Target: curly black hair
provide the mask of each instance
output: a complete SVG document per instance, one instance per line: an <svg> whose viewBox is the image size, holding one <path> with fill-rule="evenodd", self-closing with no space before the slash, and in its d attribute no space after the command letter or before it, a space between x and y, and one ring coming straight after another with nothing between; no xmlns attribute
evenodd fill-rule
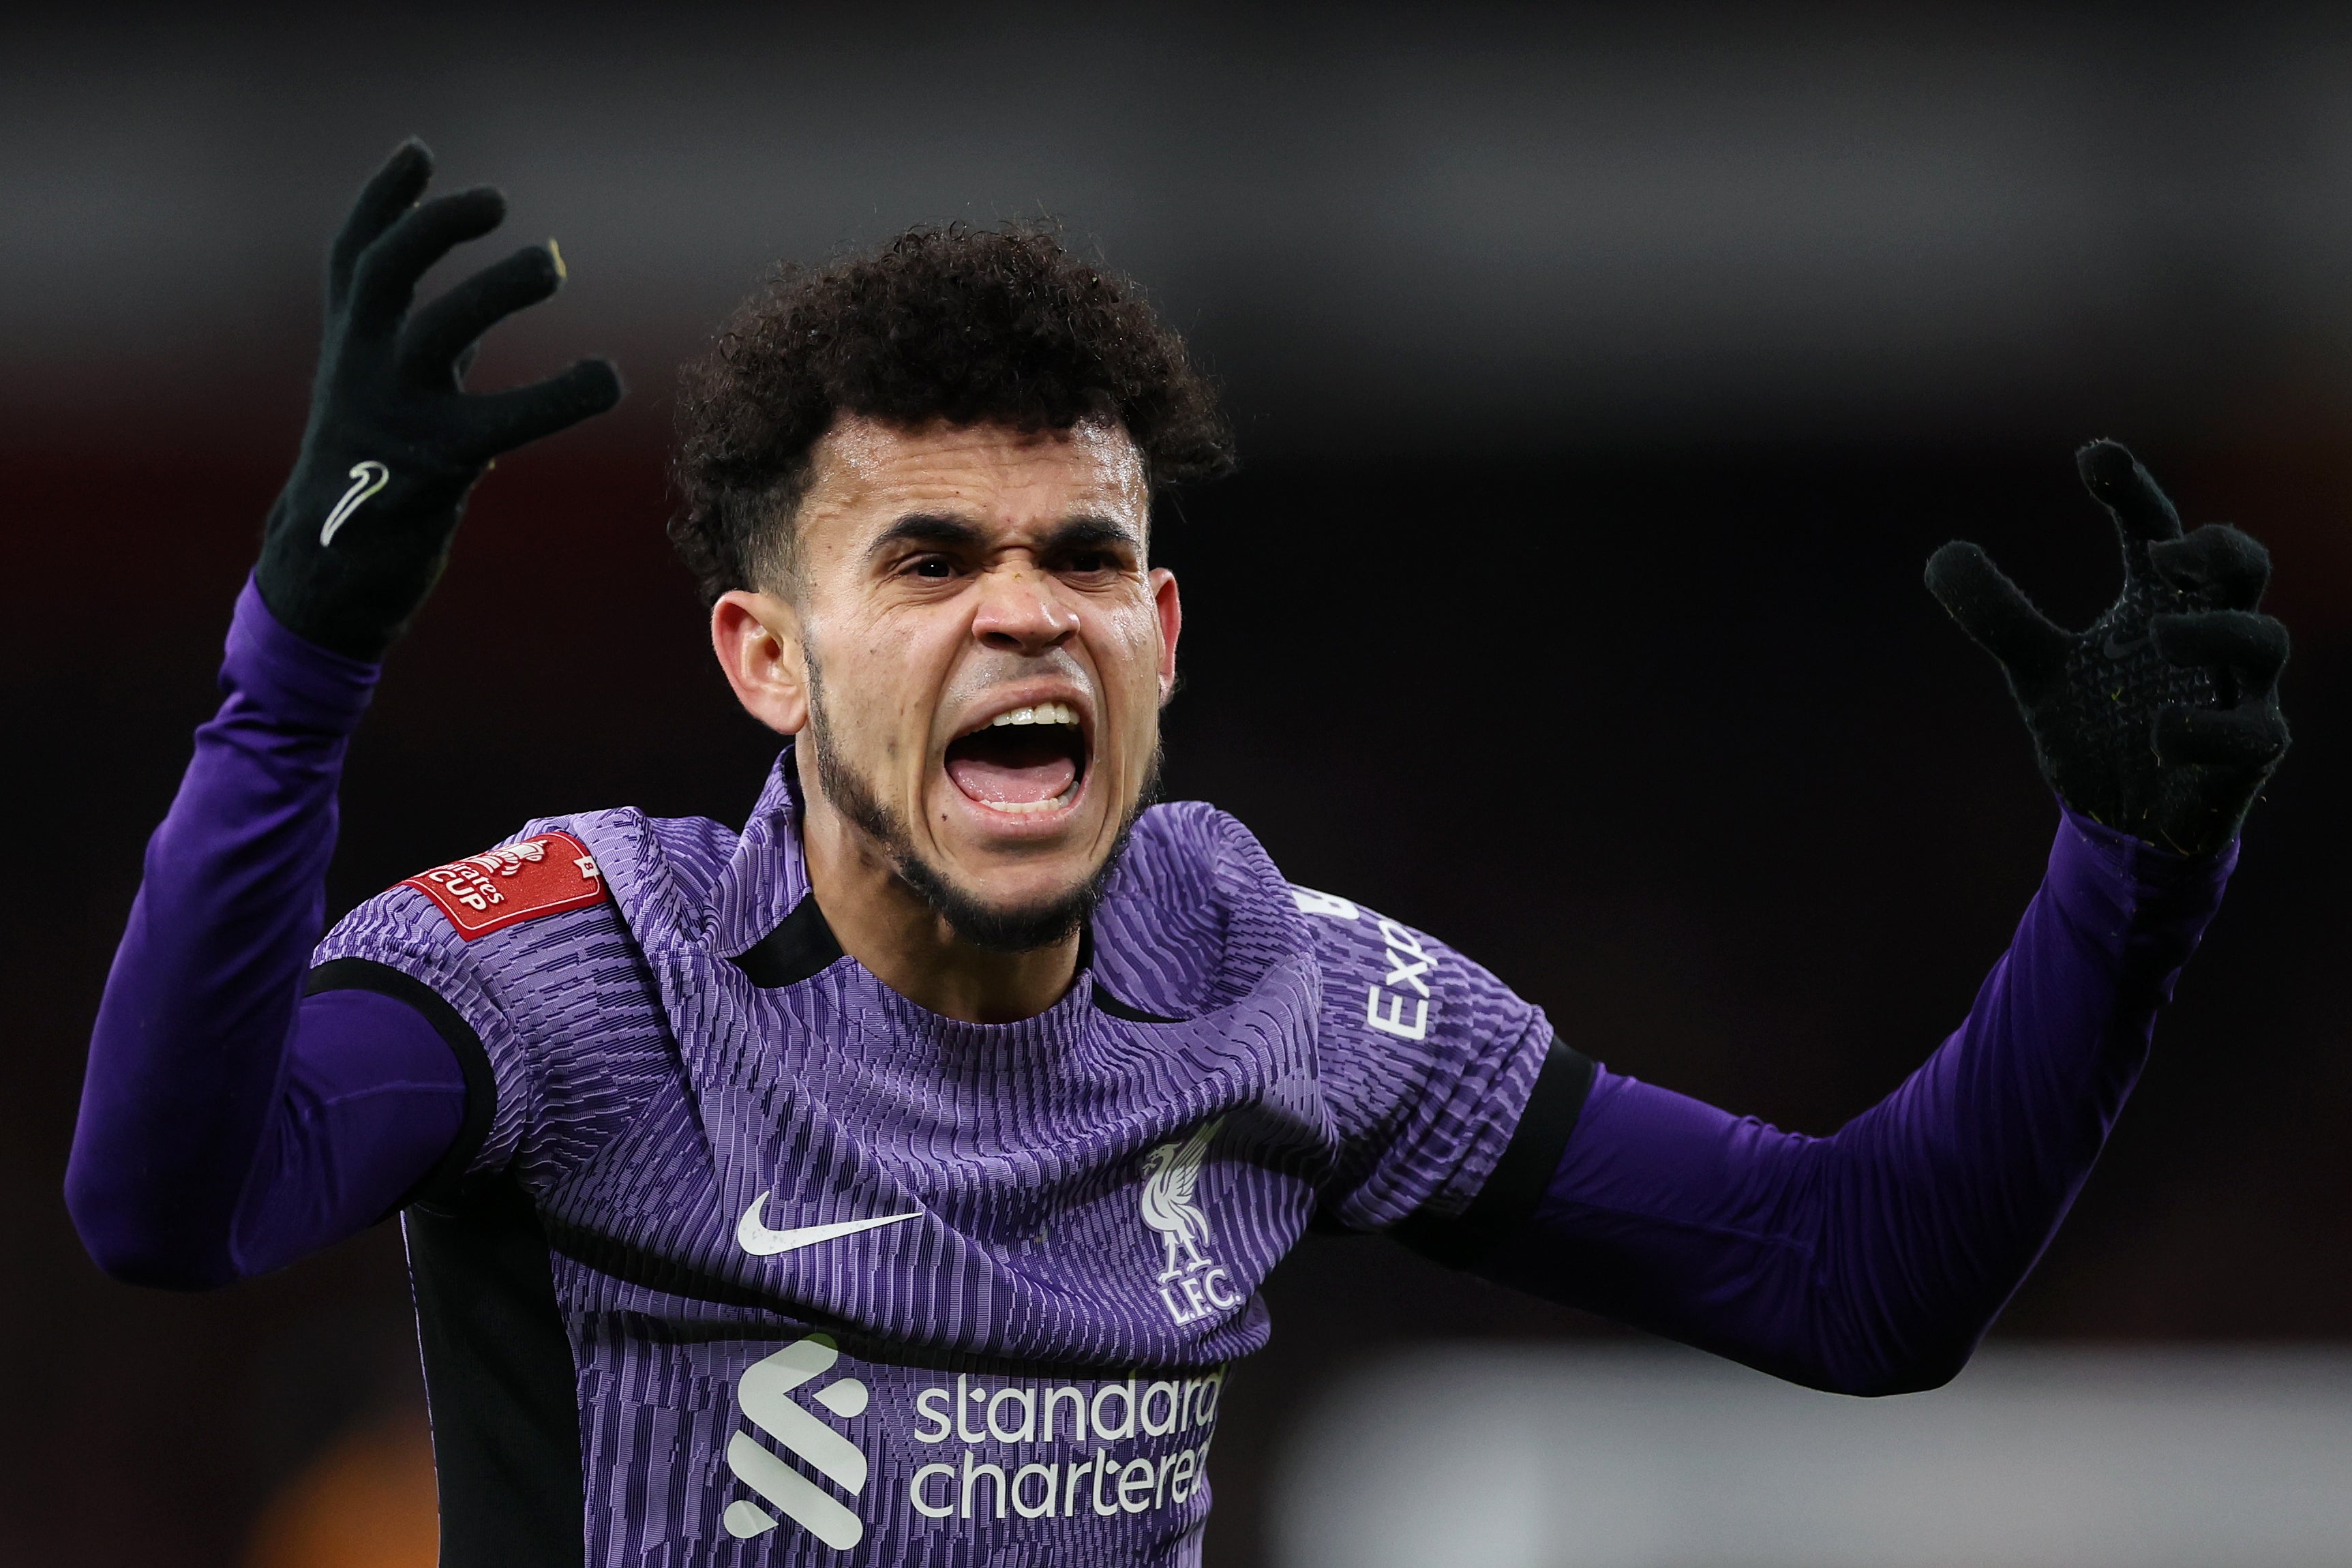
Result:
<svg viewBox="0 0 2352 1568"><path fill-rule="evenodd" d="M1070 254L1048 225L1012 225L988 230L961 224L909 229L881 250L813 270L787 265L728 323L709 353L682 370L674 479L683 500L669 534L709 604L729 590L788 582L793 564L793 515L810 483L814 447L840 413L898 425L1000 423L1024 431L1065 430L1084 420L1116 420L1140 451L1151 489L1223 475L1234 464L1231 436L1211 384L1132 283Z"/></svg>

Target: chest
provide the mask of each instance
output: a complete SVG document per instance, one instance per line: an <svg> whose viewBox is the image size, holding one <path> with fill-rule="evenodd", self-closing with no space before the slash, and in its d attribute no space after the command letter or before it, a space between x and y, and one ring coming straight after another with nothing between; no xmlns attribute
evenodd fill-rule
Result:
<svg viewBox="0 0 2352 1568"><path fill-rule="evenodd" d="M1312 972L1278 973L1240 1005L1188 1023L1140 1024L1074 1004L1028 1032L940 1027L845 963L793 987L762 991L721 961L676 952L649 957L677 1047L677 1075L593 1166L548 1200L614 1260L596 1273L610 1306L674 1320L766 1310L898 1346L1052 1363L1209 1365L1246 1352L1264 1335L1257 1288L1303 1231L1333 1153L1331 1125L1317 1091Z"/></svg>

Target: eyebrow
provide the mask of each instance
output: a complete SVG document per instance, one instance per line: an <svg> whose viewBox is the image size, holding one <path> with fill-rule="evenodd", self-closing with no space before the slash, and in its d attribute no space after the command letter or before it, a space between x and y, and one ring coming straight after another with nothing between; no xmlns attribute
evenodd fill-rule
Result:
<svg viewBox="0 0 2352 1568"><path fill-rule="evenodd" d="M920 512L905 515L877 537L866 552L869 560L878 557L896 546L911 543L945 547L970 546L981 542L983 534L976 525L951 516Z"/></svg>
<svg viewBox="0 0 2352 1568"><path fill-rule="evenodd" d="M945 514L919 512L904 515L875 539L866 554L870 561L908 543L939 548L971 548L985 542L984 530L968 521ZM1040 543L1047 551L1118 544L1139 553L1140 544L1133 531L1115 520L1097 514L1082 514L1055 524Z"/></svg>
<svg viewBox="0 0 2352 1568"><path fill-rule="evenodd" d="M1140 542L1129 529L1110 518L1096 514L1087 514L1066 520L1055 528L1045 542L1046 549L1061 549L1117 543L1140 553Z"/></svg>

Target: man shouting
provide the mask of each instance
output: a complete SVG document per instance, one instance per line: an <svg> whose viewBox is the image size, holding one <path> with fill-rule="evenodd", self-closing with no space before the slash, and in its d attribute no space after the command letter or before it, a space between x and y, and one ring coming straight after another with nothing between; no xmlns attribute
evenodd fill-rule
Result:
<svg viewBox="0 0 2352 1568"><path fill-rule="evenodd" d="M2006 668L2063 812L2044 882L1965 1021L1888 1100L1827 1139L1786 1134L1616 1074L1463 954L1344 897L1289 885L1244 826L1205 804L1153 805L1160 709L1173 690L1183 609L1174 577L1151 563L1155 497L1230 466L1228 432L1182 344L1131 289L1034 231L914 230L873 255L780 278L685 378L676 541L709 605L713 649L743 707L786 741L743 827L614 809L534 821L500 847L419 873L320 933L341 765L385 654L441 572L467 489L497 454L610 407L620 385L601 363L516 391L469 393L463 372L482 332L560 284L553 247L530 247L415 308L422 271L500 218L495 191L421 200L430 161L411 143L370 184L330 256L326 342L306 439L229 630L221 708L157 834L96 1027L68 1196L92 1255L125 1280L206 1288L277 1268L399 1211L408 1235L450 1564L1192 1563L1225 1368L1267 1338L1258 1286L1310 1224L1391 1234L1433 1258L1829 1389L1885 1394L1949 1379L2051 1237L2138 1074L2155 1016L2217 903L2243 815L2287 742L2273 694L2286 639L2256 608L2268 561L2232 529L2183 530L2157 486L2119 446L2085 447L2083 475L2120 531L2126 588L2086 632L2053 626L1971 546L1938 552L1929 586Z"/></svg>

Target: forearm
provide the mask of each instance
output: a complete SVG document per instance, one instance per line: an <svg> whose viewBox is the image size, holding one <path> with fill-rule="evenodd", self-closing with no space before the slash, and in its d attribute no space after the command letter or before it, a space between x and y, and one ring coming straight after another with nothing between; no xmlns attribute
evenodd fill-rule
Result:
<svg viewBox="0 0 2352 1568"><path fill-rule="evenodd" d="M302 979L324 919L324 879L336 833L336 791L348 737L373 688L375 668L302 643L277 625L248 585L233 621L223 673L224 707L197 731L194 754L168 815L149 842L142 881L100 1004L67 1184L68 1202L87 1247L110 1272L144 1282L186 1286L217 1284L284 1260L298 1239L324 1239L387 1180L370 1149L430 1141L432 1123L457 1120L442 1103L457 1072L432 1061L438 1039L394 1013L301 1005Z"/></svg>
<svg viewBox="0 0 2352 1568"><path fill-rule="evenodd" d="M2155 1016L2216 904L2233 854L2184 861L2073 818L2062 826L2047 879L1961 1027L1891 1097L1827 1140L1791 1135L1628 1079L1601 1074L1546 1197L1529 1224L1481 1268L1491 1276L1706 1347L1798 1382L1864 1394L1930 1386L1955 1372L2037 1258L2083 1184L2144 1061Z"/></svg>

